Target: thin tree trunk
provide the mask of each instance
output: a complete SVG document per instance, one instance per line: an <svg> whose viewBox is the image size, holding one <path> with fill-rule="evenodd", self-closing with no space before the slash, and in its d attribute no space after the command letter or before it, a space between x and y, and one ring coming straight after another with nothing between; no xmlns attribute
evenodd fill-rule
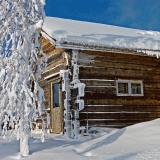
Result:
<svg viewBox="0 0 160 160"><path fill-rule="evenodd" d="M20 153L22 156L26 156L29 155L29 148L28 144L29 138L30 133L29 132L30 128L29 130L29 125L27 120L23 120L22 122L21 120L20 131ZM24 119L23 113L22 115L23 119Z"/></svg>
<svg viewBox="0 0 160 160"><path fill-rule="evenodd" d="M20 153L22 156L26 156L29 155L29 149L28 142L29 138L28 135L22 135L24 136L20 137Z"/></svg>

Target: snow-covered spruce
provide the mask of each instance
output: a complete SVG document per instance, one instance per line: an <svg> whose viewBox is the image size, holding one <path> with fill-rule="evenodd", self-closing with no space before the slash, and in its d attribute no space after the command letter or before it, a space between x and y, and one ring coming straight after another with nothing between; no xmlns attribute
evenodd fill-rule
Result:
<svg viewBox="0 0 160 160"><path fill-rule="evenodd" d="M41 73L45 68L47 59L45 55L42 51L40 44L40 38L39 31L42 27L45 16L43 8L44 8L45 0L1 0L0 3L0 69L0 120L2 128L1 130L1 134L3 137L7 133L7 129L10 128L13 134L13 130L16 130L17 139L20 139L20 152L23 156L29 154L28 141L29 135L34 122L36 122L37 118L42 118L42 129L45 133L45 122L42 116L44 114L49 114L45 111L44 102L44 94L41 88L38 83L39 78L41 78ZM45 59L41 59L42 56ZM48 120L49 123L49 117Z"/></svg>

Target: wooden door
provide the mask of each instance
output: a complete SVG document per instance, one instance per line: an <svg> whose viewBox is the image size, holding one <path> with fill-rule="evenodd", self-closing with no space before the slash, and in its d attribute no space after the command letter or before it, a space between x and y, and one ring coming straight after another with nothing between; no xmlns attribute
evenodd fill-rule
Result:
<svg viewBox="0 0 160 160"><path fill-rule="evenodd" d="M62 95L62 91L60 85L60 83L54 81L54 82L51 83L51 132L57 134L61 133L62 131L63 133L63 106Z"/></svg>

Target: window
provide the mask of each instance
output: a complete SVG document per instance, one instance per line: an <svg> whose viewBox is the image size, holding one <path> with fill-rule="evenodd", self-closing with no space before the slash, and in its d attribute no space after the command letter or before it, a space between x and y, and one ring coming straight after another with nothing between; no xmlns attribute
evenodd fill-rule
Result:
<svg viewBox="0 0 160 160"><path fill-rule="evenodd" d="M116 82L117 96L143 96L143 83L142 81L126 80L117 80Z"/></svg>
<svg viewBox="0 0 160 160"><path fill-rule="evenodd" d="M129 89L128 83L120 82L118 84L118 93L123 94L129 94L129 92L128 87Z"/></svg>
<svg viewBox="0 0 160 160"><path fill-rule="evenodd" d="M53 91L53 108L55 108L59 107L59 85L60 84L56 83L52 85Z"/></svg>

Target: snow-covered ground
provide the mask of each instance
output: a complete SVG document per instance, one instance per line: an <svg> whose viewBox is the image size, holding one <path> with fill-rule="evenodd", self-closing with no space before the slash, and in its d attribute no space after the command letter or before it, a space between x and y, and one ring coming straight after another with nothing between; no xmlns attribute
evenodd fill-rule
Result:
<svg viewBox="0 0 160 160"><path fill-rule="evenodd" d="M93 127L88 136L80 136L78 140L74 140L66 138L62 135L57 135L49 134L45 142L43 143L40 141L38 132L33 132L29 142L30 150L30 155L27 157L23 157L19 156L19 142L13 138L10 141L6 136L6 139L0 138L0 159L3 160L17 159L32 160L93 160L160 160L160 118L152 121L141 123L125 128L119 130L115 129L94 128Z"/></svg>

